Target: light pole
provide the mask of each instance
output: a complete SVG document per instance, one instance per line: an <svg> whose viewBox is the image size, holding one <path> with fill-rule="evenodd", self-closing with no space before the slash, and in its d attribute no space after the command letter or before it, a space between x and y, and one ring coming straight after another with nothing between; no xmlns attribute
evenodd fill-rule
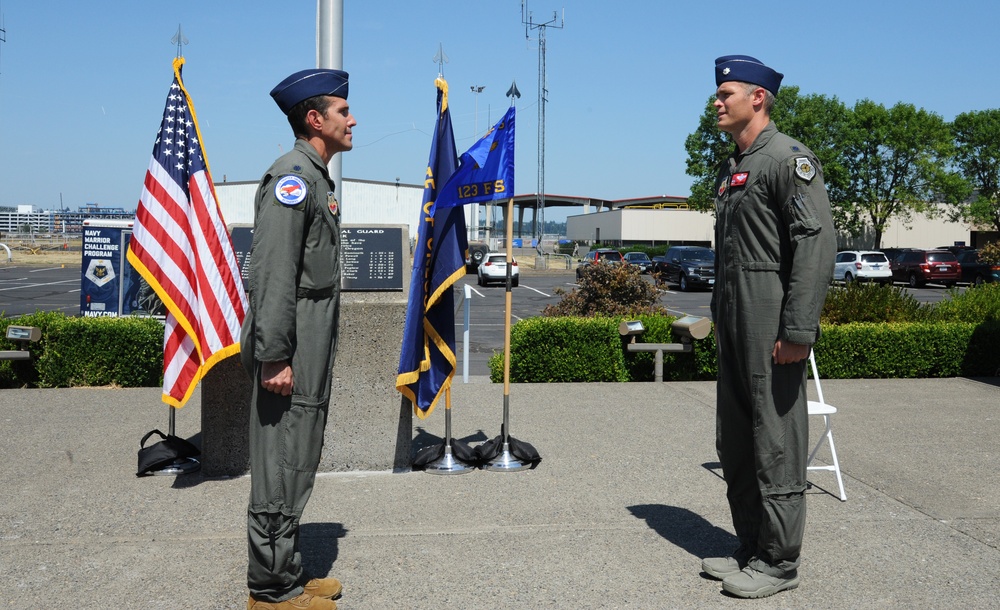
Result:
<svg viewBox="0 0 1000 610"><path fill-rule="evenodd" d="M469 233L469 240L477 240L479 236L479 203L472 204L471 217L472 221ZM485 88L485 86L478 86L474 85L470 87L471 92L475 94L474 136L473 143L478 139L478 99L479 95ZM489 213L490 207L487 203L486 208L486 241L489 242L491 216Z"/></svg>

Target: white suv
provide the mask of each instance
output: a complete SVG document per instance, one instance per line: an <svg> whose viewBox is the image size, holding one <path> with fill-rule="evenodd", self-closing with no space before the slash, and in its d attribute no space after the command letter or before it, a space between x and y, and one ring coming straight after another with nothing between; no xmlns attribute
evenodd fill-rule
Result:
<svg viewBox="0 0 1000 610"><path fill-rule="evenodd" d="M882 284L892 284L892 273L889 262L884 253L876 251L844 251L837 253L834 267L833 280L848 283L855 281L870 281Z"/></svg>

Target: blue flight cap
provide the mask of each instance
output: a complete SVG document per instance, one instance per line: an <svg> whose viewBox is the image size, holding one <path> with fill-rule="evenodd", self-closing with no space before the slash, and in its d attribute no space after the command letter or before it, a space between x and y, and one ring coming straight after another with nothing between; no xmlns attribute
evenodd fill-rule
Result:
<svg viewBox="0 0 1000 610"><path fill-rule="evenodd" d="M307 69L295 73L287 77L271 90L270 94L273 98L283 113L287 115L291 108L300 102L314 96L325 95L340 97L346 100L348 96L348 73L340 70L328 69Z"/></svg>
<svg viewBox="0 0 1000 610"><path fill-rule="evenodd" d="M784 75L768 67L755 58L743 55L730 55L717 58L715 62L715 73L717 86L724 82L735 81L751 83L761 86L776 95L780 86L781 81Z"/></svg>

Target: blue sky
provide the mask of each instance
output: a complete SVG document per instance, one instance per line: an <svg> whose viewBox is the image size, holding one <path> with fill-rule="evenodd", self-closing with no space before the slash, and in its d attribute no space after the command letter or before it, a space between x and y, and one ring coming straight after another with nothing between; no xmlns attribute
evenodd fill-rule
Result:
<svg viewBox="0 0 1000 610"><path fill-rule="evenodd" d="M744 3L527 1L536 23L565 12L565 28L547 30L546 193L616 199L661 195L687 195L692 179L685 174L685 143L714 88L714 57L734 53L754 55L785 74L784 84L838 98L850 105L864 97L889 106L903 100L952 120L957 113L1000 105L1000 81L992 73L999 8L996 3L910 1L811 3L764 2ZM170 41L180 23L186 36L184 80L193 98L214 180L254 181L292 141L289 127L267 92L292 71L315 66L315 0L220 2L182 0L166 3L123 1L92 2L0 0L7 42L0 44L0 205L33 204L46 210L90 203L134 209L172 77L170 64L177 50ZM343 174L350 178L420 184L426 164L434 118L436 55L440 43L450 60L445 66L458 149L465 150L508 106L505 93L514 79L519 87L516 193L534 193L537 185L538 33L523 26L520 0L345 0L344 68L351 73L350 103L359 123L354 132L355 149L344 156ZM478 97L469 90L474 85L487 87Z"/></svg>

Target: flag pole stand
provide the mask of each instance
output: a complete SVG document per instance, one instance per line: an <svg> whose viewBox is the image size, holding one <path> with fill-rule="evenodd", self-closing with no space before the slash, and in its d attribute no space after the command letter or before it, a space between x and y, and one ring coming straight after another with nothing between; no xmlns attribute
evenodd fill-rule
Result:
<svg viewBox="0 0 1000 610"><path fill-rule="evenodd" d="M464 474L470 472L475 468L464 463L455 458L452 451L451 395L450 387L446 389L445 429L444 454L440 458L429 463L424 469L426 473L443 475Z"/></svg>
<svg viewBox="0 0 1000 610"><path fill-rule="evenodd" d="M485 464L483 469L498 472L512 472L531 468L532 464L518 459L510 452L509 417L510 361L510 339L512 304L512 275L513 258L512 254L513 210L513 199L508 199L506 229L507 233L506 264L505 323L504 354L504 381L503 420L501 434L503 440L502 449L499 455Z"/></svg>
<svg viewBox="0 0 1000 610"><path fill-rule="evenodd" d="M162 476L173 476L192 473L200 470L201 465L199 460L193 457L183 457L174 460L164 468L160 470L151 471L151 475ZM168 436L175 436L175 425L176 407L168 406L169 413L168 432Z"/></svg>

